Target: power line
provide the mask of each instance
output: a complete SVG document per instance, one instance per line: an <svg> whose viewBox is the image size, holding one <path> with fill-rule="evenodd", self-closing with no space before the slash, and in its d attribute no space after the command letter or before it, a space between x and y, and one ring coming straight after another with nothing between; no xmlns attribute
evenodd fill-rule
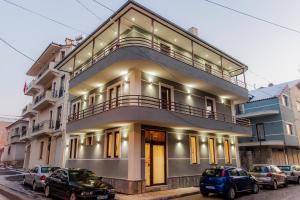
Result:
<svg viewBox="0 0 300 200"><path fill-rule="evenodd" d="M103 7L111 11L112 12L116 12L114 10L102 3L96 0L93 0L94 2Z"/></svg>
<svg viewBox="0 0 300 200"><path fill-rule="evenodd" d="M21 51L19 50L11 44L4 39L0 37L0 40L5 44L18 53L22 55L33 62L35 62L35 60Z"/></svg>
<svg viewBox="0 0 300 200"><path fill-rule="evenodd" d="M28 12L32 14L36 15L40 17L48 20L65 27L76 31L84 34L89 35L83 31L69 25L59 21L55 19L53 19L49 17L37 12L30 9L22 6L13 2L6 0L1 0L9 4L19 8Z"/></svg>
<svg viewBox="0 0 300 200"><path fill-rule="evenodd" d="M248 17L252 18L256 20L261 21L280 28L283 29L296 33L300 34L300 30L295 29L284 25L279 24L275 22L269 21L269 20L258 17L255 16L239 10L235 9L219 3L209 0L202 0L207 2L218 6L234 12Z"/></svg>
<svg viewBox="0 0 300 200"><path fill-rule="evenodd" d="M75 0L75 1L90 13L98 19L102 21L103 19L100 17L85 5L79 0Z"/></svg>

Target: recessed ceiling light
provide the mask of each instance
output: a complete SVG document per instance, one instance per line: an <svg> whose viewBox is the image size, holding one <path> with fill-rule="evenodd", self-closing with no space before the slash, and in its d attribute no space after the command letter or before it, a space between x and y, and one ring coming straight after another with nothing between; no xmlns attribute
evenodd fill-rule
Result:
<svg viewBox="0 0 300 200"><path fill-rule="evenodd" d="M159 32L158 31L157 27L156 29L154 29L155 32Z"/></svg>
<svg viewBox="0 0 300 200"><path fill-rule="evenodd" d="M135 18L133 17L130 19L133 21L135 21Z"/></svg>
<svg viewBox="0 0 300 200"><path fill-rule="evenodd" d="M101 41L100 46L103 46L103 42L102 43Z"/></svg>
<svg viewBox="0 0 300 200"><path fill-rule="evenodd" d="M177 42L177 39L175 37L174 42Z"/></svg>
<svg viewBox="0 0 300 200"><path fill-rule="evenodd" d="M208 54L206 54L205 56L207 59L208 55Z"/></svg>

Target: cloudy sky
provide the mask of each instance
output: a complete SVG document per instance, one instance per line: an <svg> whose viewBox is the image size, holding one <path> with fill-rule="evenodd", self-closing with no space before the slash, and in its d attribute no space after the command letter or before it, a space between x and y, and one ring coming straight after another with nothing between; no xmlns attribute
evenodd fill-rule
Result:
<svg viewBox="0 0 300 200"><path fill-rule="evenodd" d="M140 3L175 23L186 29L192 26L198 27L201 38L223 50L249 66L247 77L251 89L255 87L266 86L269 82L278 83L299 78L300 58L300 34L282 29L227 10L202 0L172 0L167 1L155 0L136 0ZM50 42L63 43L66 37L74 38L81 33L44 19L8 4L4 0L0 0L0 37L6 40L26 54L36 60ZM0 90L1 94L0 117L4 115L20 115L23 107L32 99L23 95L24 81L30 82L31 77L26 76L26 72L32 64L31 61L13 51L0 41L0 56L1 60L0 71ZM34 0L8 0L16 3L88 33L91 32L113 13L98 5L92 0L80 0L85 5L99 16L101 20L97 18L87 11L75 0L51 0L46 1ZM285 26L300 30L300 1L294 0L283 1L279 0L214 0L214 1ZM98 0L115 11L126 1L122 0Z"/></svg>

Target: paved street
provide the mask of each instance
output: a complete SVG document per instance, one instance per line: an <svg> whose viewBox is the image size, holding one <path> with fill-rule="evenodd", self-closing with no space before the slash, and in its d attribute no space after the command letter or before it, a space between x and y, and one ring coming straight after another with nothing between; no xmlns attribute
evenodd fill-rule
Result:
<svg viewBox="0 0 300 200"><path fill-rule="evenodd" d="M22 173L14 170L0 168L0 185L2 188L6 188L13 192L11 194L18 194L19 197L21 196L22 198L17 198L11 195L0 188L0 200L12 200L10 199L18 200L22 200L24 197L24 200L30 199L45 200L51 200L44 197L44 195L42 191L37 192L33 192L29 186L23 186L21 182L22 178ZM262 200L266 199L275 200L298 200L300 195L300 185L290 184L288 188L280 188L276 191L269 189L263 189L260 193L255 195L251 194L245 194L241 195L236 199L241 200ZM178 200L222 200L221 196L212 195L209 197L203 197L199 194L186 197L178 198Z"/></svg>

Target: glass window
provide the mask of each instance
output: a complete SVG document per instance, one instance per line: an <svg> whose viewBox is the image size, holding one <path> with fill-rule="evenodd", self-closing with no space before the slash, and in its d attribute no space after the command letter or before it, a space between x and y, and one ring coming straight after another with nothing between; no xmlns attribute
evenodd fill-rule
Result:
<svg viewBox="0 0 300 200"><path fill-rule="evenodd" d="M263 173L268 173L269 172L269 168L265 166L253 166L250 170L250 172Z"/></svg>
<svg viewBox="0 0 300 200"><path fill-rule="evenodd" d="M237 170L235 169L230 169L229 171L228 169L229 176L239 176L239 174Z"/></svg>
<svg viewBox="0 0 300 200"><path fill-rule="evenodd" d="M228 139L225 139L224 142L224 149L225 163L227 164L231 164L230 148L230 144Z"/></svg>
<svg viewBox="0 0 300 200"><path fill-rule="evenodd" d="M213 138L209 138L208 142L209 146L209 152L210 164L218 164L216 163L215 148L215 139Z"/></svg>
<svg viewBox="0 0 300 200"><path fill-rule="evenodd" d="M43 157L44 141L43 141L41 142L40 143L40 150L39 159L42 159Z"/></svg>
<svg viewBox="0 0 300 200"><path fill-rule="evenodd" d="M119 132L115 132L115 136L114 147L114 156L115 158L119 158L120 148L120 133Z"/></svg>
<svg viewBox="0 0 300 200"><path fill-rule="evenodd" d="M113 135L110 131L110 133L107 133L107 148L106 157L108 158L112 158L113 156Z"/></svg>
<svg viewBox="0 0 300 200"><path fill-rule="evenodd" d="M190 139L190 147L191 159L191 163L193 164L197 164L198 162L198 156L197 145L197 141L196 136L191 136Z"/></svg>
<svg viewBox="0 0 300 200"><path fill-rule="evenodd" d="M87 136L86 139L86 144L87 146L91 146L93 143L93 136Z"/></svg>
<svg viewBox="0 0 300 200"><path fill-rule="evenodd" d="M291 171L291 166L278 166L279 169L283 171Z"/></svg>
<svg viewBox="0 0 300 200"><path fill-rule="evenodd" d="M263 123L259 123L257 124L256 125L256 129L258 141L266 140L265 139L265 133L264 124Z"/></svg>
<svg viewBox="0 0 300 200"><path fill-rule="evenodd" d="M87 46L80 50L80 52L76 54L75 61L75 70L80 67L83 66L81 67L87 66L89 65L92 59L92 52L93 44L91 41Z"/></svg>
<svg viewBox="0 0 300 200"><path fill-rule="evenodd" d="M70 140L70 146L69 144L70 148L69 153L69 158L71 159L75 159L77 156L77 152L78 140L77 138L73 138L71 139Z"/></svg>
<svg viewBox="0 0 300 200"><path fill-rule="evenodd" d="M243 170L239 170L238 173L239 171L239 176L248 176L248 173L247 172Z"/></svg>
<svg viewBox="0 0 300 200"><path fill-rule="evenodd" d="M293 125L291 124L286 124L287 134L290 135L294 135L293 129Z"/></svg>
<svg viewBox="0 0 300 200"><path fill-rule="evenodd" d="M289 107L289 100L287 95L282 95L282 102L284 106Z"/></svg>

